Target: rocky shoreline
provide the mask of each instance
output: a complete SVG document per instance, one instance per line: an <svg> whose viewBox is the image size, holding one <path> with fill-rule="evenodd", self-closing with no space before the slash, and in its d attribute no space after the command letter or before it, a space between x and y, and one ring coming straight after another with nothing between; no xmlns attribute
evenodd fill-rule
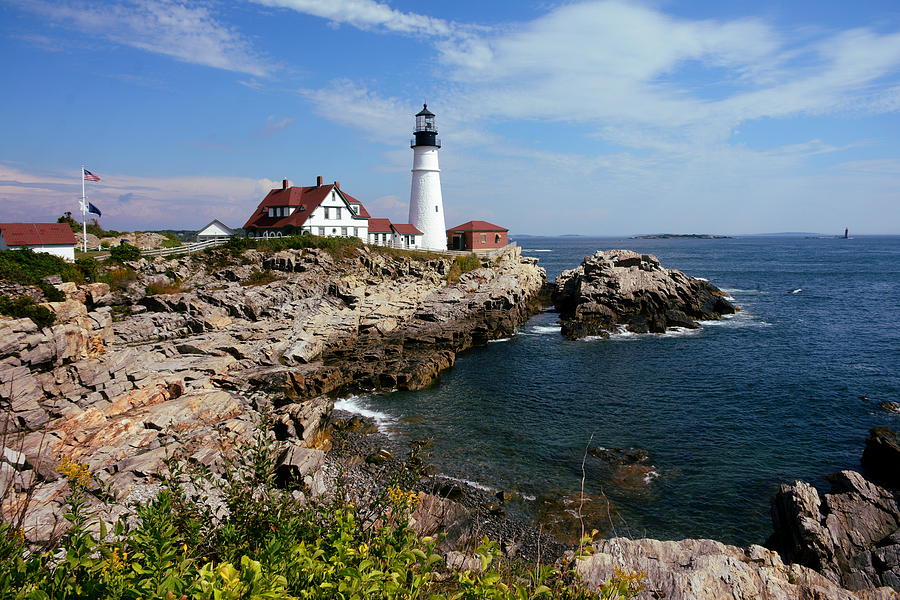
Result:
<svg viewBox="0 0 900 600"><path fill-rule="evenodd" d="M265 413L280 447L279 474L303 484L303 495L324 496L340 484L364 502L410 454L369 422L333 409L337 394L392 389L418 390L433 384L461 351L507 335L545 305L545 271L513 247L455 278L452 257L414 256L364 247L345 254L313 249L235 254L220 249L207 255L131 263L136 275L116 286L60 284L67 300L48 304L57 323L40 331L29 319L0 319L0 406L7 416L0 423L0 489L4 514L20 514L27 540L37 544L54 538L66 527L61 517L67 486L55 468L61 456L86 464L107 490L123 501L141 502L154 495L167 458L175 454L214 470L221 467L221 455L253 436ZM613 567L647 572L647 598L893 598L900 587L897 493L848 471L837 476L835 492L822 498L808 484L785 485L772 505L777 533L768 546L740 549L709 540L658 541L615 538L594 543L594 555L578 565L589 585L610 578ZM739 310L712 284L662 267L654 256L618 250L597 253L558 278L552 295L567 337L607 336L623 328L638 333L662 332L671 327L697 328L699 320L720 318ZM411 520L420 535L447 532L441 546L452 564L467 564L463 551L485 534L498 541L507 557L530 562L560 557L566 546L511 510L505 493L491 494L434 474L416 484L423 497ZM884 433L868 451L871 476L891 486L894 439ZM864 523L833 520L839 513L876 515ZM639 465L647 457L627 455L597 458ZM110 522L121 513L103 513Z"/></svg>

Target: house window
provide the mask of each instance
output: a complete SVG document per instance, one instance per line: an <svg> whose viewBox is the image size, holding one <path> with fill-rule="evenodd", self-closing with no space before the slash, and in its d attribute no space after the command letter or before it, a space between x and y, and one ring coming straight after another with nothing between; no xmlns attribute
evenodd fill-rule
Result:
<svg viewBox="0 0 900 600"><path fill-rule="evenodd" d="M270 217L274 217L275 215L274 208L270 208L272 207L268 208L268 216Z"/></svg>
<svg viewBox="0 0 900 600"><path fill-rule="evenodd" d="M346 227L341 227L341 235L343 236L347 236L348 234L348 228Z"/></svg>
<svg viewBox="0 0 900 600"><path fill-rule="evenodd" d="M320 227L319 230L319 235L321 236L325 236L326 234L326 228L322 227Z"/></svg>
<svg viewBox="0 0 900 600"><path fill-rule="evenodd" d="M330 219L330 209L329 207L325 207L324 210L324 219Z"/></svg>
<svg viewBox="0 0 900 600"><path fill-rule="evenodd" d="M439 210L438 205L435 205L435 211L436 213L440 211Z"/></svg>
<svg viewBox="0 0 900 600"><path fill-rule="evenodd" d="M494 239L495 244L499 244L501 239L500 234L495 234L495 241Z"/></svg>
<svg viewBox="0 0 900 600"><path fill-rule="evenodd" d="M350 208L351 212L355 215L357 215L359 212L359 207L355 205L351 205Z"/></svg>
<svg viewBox="0 0 900 600"><path fill-rule="evenodd" d="M337 234L337 228L332 228L332 234Z"/></svg>
<svg viewBox="0 0 900 600"><path fill-rule="evenodd" d="M339 220L341 219L341 208L339 207L335 207L336 214L335 218Z"/></svg>
<svg viewBox="0 0 900 600"><path fill-rule="evenodd" d="M486 235L485 233L481 233L480 235L481 241L481 243L486 243Z"/></svg>

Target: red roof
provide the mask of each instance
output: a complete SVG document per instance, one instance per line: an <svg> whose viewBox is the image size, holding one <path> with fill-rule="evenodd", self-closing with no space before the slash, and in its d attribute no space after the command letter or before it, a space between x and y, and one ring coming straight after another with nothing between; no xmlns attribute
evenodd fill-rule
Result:
<svg viewBox="0 0 900 600"><path fill-rule="evenodd" d="M391 227L399 234L406 234L423 235L423 233L414 226L410 224L392 224Z"/></svg>
<svg viewBox="0 0 900 600"><path fill-rule="evenodd" d="M333 183L328 185L303 187L293 186L286 189L280 188L272 189L260 203L255 211L245 224L243 228L279 228L287 226L301 227L310 215L321 203L335 187ZM297 208L291 215L282 217L268 217L268 207L293 207ZM369 213L359 201L338 188L339 193L351 204L359 206L358 218L369 218Z"/></svg>
<svg viewBox="0 0 900 600"><path fill-rule="evenodd" d="M390 220L386 218L370 218L368 222L368 233L392 233Z"/></svg>
<svg viewBox="0 0 900 600"><path fill-rule="evenodd" d="M508 229L490 223L485 221L473 220L452 228L448 229L448 231L462 231L485 232L507 232Z"/></svg>
<svg viewBox="0 0 900 600"><path fill-rule="evenodd" d="M68 223L0 223L0 232L8 246L66 245L76 245L75 235Z"/></svg>

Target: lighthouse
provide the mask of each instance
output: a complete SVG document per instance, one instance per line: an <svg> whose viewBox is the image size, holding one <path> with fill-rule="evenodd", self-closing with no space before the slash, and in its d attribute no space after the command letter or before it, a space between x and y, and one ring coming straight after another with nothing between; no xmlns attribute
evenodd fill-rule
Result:
<svg viewBox="0 0 900 600"><path fill-rule="evenodd" d="M435 123L435 115L429 111L426 103L417 115L414 136L410 146L414 152L409 211L409 222L423 233L422 248L434 250L447 250L447 238L441 189L438 151L441 146Z"/></svg>

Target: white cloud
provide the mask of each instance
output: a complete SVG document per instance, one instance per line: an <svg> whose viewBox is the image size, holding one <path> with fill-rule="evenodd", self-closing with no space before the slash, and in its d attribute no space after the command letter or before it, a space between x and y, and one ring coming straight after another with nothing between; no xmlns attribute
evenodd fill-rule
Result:
<svg viewBox="0 0 900 600"><path fill-rule="evenodd" d="M171 57L186 62L258 76L266 76L273 68L255 52L248 41L236 30L219 22L203 5L173 0L133 0L124 3L92 4L70 0L51 2L44 0L27 0L18 2L22 8L42 14L52 21L120 44Z"/></svg>
<svg viewBox="0 0 900 600"><path fill-rule="evenodd" d="M287 8L303 13L327 19L336 24L348 24L361 29L382 30L397 33L430 36L446 37L454 34L461 27L448 21L415 13L398 11L383 3L371 0L285 0L252 0L260 4L273 7Z"/></svg>
<svg viewBox="0 0 900 600"><path fill-rule="evenodd" d="M269 137L287 128L290 124L294 122L296 118L288 117L279 118L273 115L267 117L266 125L256 132L255 135L262 137Z"/></svg>
<svg viewBox="0 0 900 600"><path fill-rule="evenodd" d="M90 201L102 210L102 224L115 229L198 228L215 218L233 227L241 227L267 191L277 186L272 180L231 177L153 177L103 172L101 183L87 183L87 194ZM0 221L53 221L67 210L77 214L81 189L78 169L68 173L33 173L0 163Z"/></svg>

